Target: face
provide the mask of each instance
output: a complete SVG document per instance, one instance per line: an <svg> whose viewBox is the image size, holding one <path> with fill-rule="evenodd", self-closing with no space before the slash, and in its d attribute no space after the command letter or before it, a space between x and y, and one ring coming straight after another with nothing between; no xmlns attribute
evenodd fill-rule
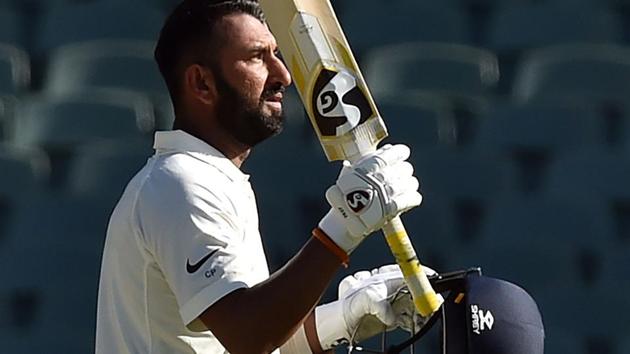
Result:
<svg viewBox="0 0 630 354"><path fill-rule="evenodd" d="M282 107L283 92L291 82L290 76L286 68L277 55L277 46L274 38L266 26L254 17L243 14L227 16L222 22L224 39L218 64L219 68L215 68L214 73L218 96L217 107L218 118L223 127L239 141L251 147L271 136L279 133L282 129L284 119Z"/></svg>

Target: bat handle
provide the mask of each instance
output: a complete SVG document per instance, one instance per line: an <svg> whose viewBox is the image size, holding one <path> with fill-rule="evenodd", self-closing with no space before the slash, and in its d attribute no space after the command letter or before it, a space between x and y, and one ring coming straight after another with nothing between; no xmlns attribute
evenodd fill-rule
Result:
<svg viewBox="0 0 630 354"><path fill-rule="evenodd" d="M437 311L444 300L436 294L423 270L400 217L395 217L382 228L387 242L402 272L409 290L412 295L415 306L417 310L423 317L427 317Z"/></svg>

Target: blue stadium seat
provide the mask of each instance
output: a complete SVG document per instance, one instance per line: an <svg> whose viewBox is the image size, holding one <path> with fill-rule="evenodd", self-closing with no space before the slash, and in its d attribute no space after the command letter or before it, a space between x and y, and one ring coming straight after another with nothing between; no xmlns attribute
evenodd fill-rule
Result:
<svg viewBox="0 0 630 354"><path fill-rule="evenodd" d="M438 198L425 197L420 206L402 215L402 220L421 261L428 266L441 271L448 271L471 266L460 256L467 251L468 240L462 239L459 231L456 210L452 205ZM388 247L383 251L378 251L376 247L369 248L370 243L366 243L366 250L357 250L357 255L366 254L364 268L371 264L378 265L371 262L372 253L385 252L386 258L381 258L380 263L393 263L391 252ZM382 238L382 235L377 233L375 238ZM369 241L378 246L379 242Z"/></svg>
<svg viewBox="0 0 630 354"><path fill-rule="evenodd" d="M622 149L628 153L630 153L630 116L627 111L624 116L621 117L621 123L620 121L621 131L621 140L620 144Z"/></svg>
<svg viewBox="0 0 630 354"><path fill-rule="evenodd" d="M446 147L438 147L433 149L413 150L411 160L415 168L415 173L420 179L424 196L428 198L439 198L447 200L473 200L481 202L489 202L499 197L516 193L518 182L518 171L516 166L509 156L499 153L488 153L465 149L458 149Z"/></svg>
<svg viewBox="0 0 630 354"><path fill-rule="evenodd" d="M42 352L63 353L62 347L74 350L70 353L77 353L76 348L82 348L86 353L93 348L96 297L100 260L110 209L94 201L44 194L20 202L13 215L8 230L8 238L0 252L0 276L3 280L0 286L0 313L13 313L10 334L26 348L36 348L38 344L30 342L51 342L50 348ZM70 333L74 336L74 342L67 342ZM23 349L15 352L23 353ZM60 341L57 337L65 339Z"/></svg>
<svg viewBox="0 0 630 354"><path fill-rule="evenodd" d="M630 49L621 46L602 44L568 44L548 47L532 51L519 66L514 83L513 93L514 99L520 102L545 102L562 100L571 104L578 104L586 100L601 101L618 100L624 102L630 93Z"/></svg>
<svg viewBox="0 0 630 354"><path fill-rule="evenodd" d="M630 304L627 300L627 295L619 292L602 291L598 289L583 289L573 292L563 291L549 282L549 287L536 298L542 312L545 327L560 327L582 338L588 349L588 353L615 353L624 354L628 351L614 351L615 343L620 336L626 335L630 329L630 318L624 314L630 313Z"/></svg>
<svg viewBox="0 0 630 354"><path fill-rule="evenodd" d="M77 258L84 252L101 254L105 233L112 207L104 204L99 200L81 197L60 195L52 193L41 193L19 200L7 229L8 238L3 251L4 256L0 258L4 260L9 253L22 252L27 252L31 250L55 250L61 252L77 252ZM53 262L57 264L72 261L64 258L55 259L54 254L40 261L34 261L33 267L40 267L46 262ZM100 263L98 259L92 259L89 263L97 268ZM42 268L42 272L56 272L60 269L46 269ZM37 215L37 222L33 222L33 215ZM89 270L86 263L85 271ZM79 269L74 271L83 272Z"/></svg>
<svg viewBox="0 0 630 354"><path fill-rule="evenodd" d="M535 295L552 286L558 292L565 290L569 294L576 289L585 289L597 279L601 270L601 259L614 243L614 223L605 203L594 198L583 203L573 200L541 196L529 196L508 198L497 200L486 215L481 230L481 237L477 243L469 249L469 259L478 261L485 274L507 279L522 285Z"/></svg>
<svg viewBox="0 0 630 354"><path fill-rule="evenodd" d="M470 37L466 17L459 8L443 1L435 2L407 0L397 1L367 0L336 1L335 5L339 13L340 21L354 52L360 55L375 47L390 44L417 41L470 43Z"/></svg>
<svg viewBox="0 0 630 354"><path fill-rule="evenodd" d="M44 83L44 89L47 93L57 95L64 95L88 90L97 92L115 89L124 89L151 95L166 96L168 92L153 58L154 41L118 40L99 40L70 44L59 48L52 53L49 63L47 76Z"/></svg>
<svg viewBox="0 0 630 354"><path fill-rule="evenodd" d="M545 328L545 342L544 344L545 352L550 354L557 353L585 354L589 354L587 348L585 341L582 337L561 327L553 327L546 323L544 313L546 309L540 309L543 313L543 317ZM562 306L563 302L558 300L560 306Z"/></svg>
<svg viewBox="0 0 630 354"><path fill-rule="evenodd" d="M453 108L448 101L437 98L422 99L419 97L413 100L394 99L382 100L378 103L378 109L386 124L390 138L386 142L407 144L413 149L441 145L454 145L457 140L457 128Z"/></svg>
<svg viewBox="0 0 630 354"><path fill-rule="evenodd" d="M628 353L630 352L630 335L626 334L622 334L618 339L617 354L621 354Z"/></svg>
<svg viewBox="0 0 630 354"><path fill-rule="evenodd" d="M89 353L94 351L94 336L86 331L87 326L94 326L90 323L85 323L82 328L62 329L68 327L65 322L57 320L56 323L43 325L38 325L34 328L24 329L12 327L7 328L0 332L0 341L2 341L3 352L14 354L48 353L79 354ZM85 308L77 308L76 311L86 311ZM73 300L68 299L63 305L67 307L69 301ZM78 335L87 335L77 340ZM93 308L86 309L92 312Z"/></svg>
<svg viewBox="0 0 630 354"><path fill-rule="evenodd" d="M109 142L90 144L77 148L69 167L68 180L68 189L70 193L81 196L102 198L114 202L118 200L127 184L136 173L144 166L146 162L153 154L153 149L147 140L137 143L117 143Z"/></svg>
<svg viewBox="0 0 630 354"><path fill-rule="evenodd" d="M480 123L474 142L475 148L481 151L496 151L508 154L518 163L521 170L521 187L525 190L536 190L540 187L549 162L557 153L582 149L591 146L603 146L606 142L606 127L604 120L592 110L582 109L575 107L536 105L508 105L496 105Z"/></svg>
<svg viewBox="0 0 630 354"><path fill-rule="evenodd" d="M627 270L630 269L630 245L627 238L619 241L614 249L610 249L609 251L603 259L601 275L592 286L601 291L615 292L626 295L630 294L630 280L627 276Z"/></svg>
<svg viewBox="0 0 630 354"><path fill-rule="evenodd" d="M473 150L446 148L435 148L422 150L413 150L411 160L421 184L421 190L424 197L424 203L432 203L436 201L447 204L452 217L453 230L461 245L473 242L478 236L479 229L489 203L499 197L518 193L518 170L516 166L507 156L496 154L479 153Z"/></svg>
<svg viewBox="0 0 630 354"><path fill-rule="evenodd" d="M476 144L480 148L510 152L515 151L529 151L553 152L579 149L590 146L604 146L606 139L606 134L604 120L593 110L587 110L579 107L529 104L496 104L480 124Z"/></svg>
<svg viewBox="0 0 630 354"><path fill-rule="evenodd" d="M21 200L27 199L31 196L36 195L45 191L48 184L50 173L50 162L47 155L42 151L35 149L19 148L0 143L0 249L4 246L4 242L6 238L6 229L17 202Z"/></svg>
<svg viewBox="0 0 630 354"><path fill-rule="evenodd" d="M499 76L499 69L496 56L491 52L478 48L463 45L443 43L420 43L416 42L376 48L366 56L364 61L365 75L371 90L376 97L399 96L408 92L425 91L449 95L472 96L483 96L489 94L498 82Z"/></svg>
<svg viewBox="0 0 630 354"><path fill-rule="evenodd" d="M588 3L578 4L573 0L569 4L540 2L503 5L493 14L490 20L488 34L484 42L486 46L496 51L503 52L523 51L527 49L571 42L589 42L593 43L614 42L619 42L623 41L622 19L615 13L603 6L597 6L594 1L590 7Z"/></svg>
<svg viewBox="0 0 630 354"><path fill-rule="evenodd" d="M601 149L594 149L575 154L568 154L560 156L550 167L549 174L545 184L546 193L566 198L570 198L586 202L593 198L602 198L608 203L608 207L613 214L616 224L616 241L625 243L630 237L630 189L627 182L630 181L630 158L627 154ZM627 246L625 250L630 250Z"/></svg>
<svg viewBox="0 0 630 354"><path fill-rule="evenodd" d="M116 140L120 141L142 139L153 129L154 122L152 105L141 97L135 97L128 95L104 95L69 96L64 98L33 97L23 100L16 114L16 123L13 135L13 141L17 144L43 147L49 149L71 149L82 143L90 143L101 140Z"/></svg>
<svg viewBox="0 0 630 354"><path fill-rule="evenodd" d="M100 0L0 0L0 4L3 1L10 3L15 3L27 7L29 11L41 13L41 12L45 12L58 7L65 7L94 2ZM118 2L121 6L126 3L131 9L139 9L139 6L146 6L155 9L164 9L164 3L168 3L169 1L173 4L180 0L138 0L139 4L126 2L123 0L110 0L108 1L114 3Z"/></svg>
<svg viewBox="0 0 630 354"><path fill-rule="evenodd" d="M3 352L12 353L60 353L79 354L93 351L98 274L100 252L86 252L79 250L42 249L18 251L10 255L3 255L2 265L6 270L1 270L3 283L0 287L0 312L4 314L2 322L3 330L1 336ZM24 265L35 259L37 266ZM30 282L23 280L30 278Z"/></svg>
<svg viewBox="0 0 630 354"><path fill-rule="evenodd" d="M594 196L612 201L617 200L630 200L630 189L628 185L630 181L630 158L625 154L604 149L589 149L578 153L562 154L551 164L545 187L546 193L564 197L581 197L585 201Z"/></svg>
<svg viewBox="0 0 630 354"><path fill-rule="evenodd" d="M16 107L17 103L17 99L13 96L0 96L0 142L5 141L9 139L9 133L14 122L14 111Z"/></svg>
<svg viewBox="0 0 630 354"><path fill-rule="evenodd" d="M47 54L50 50L66 44L100 39L135 39L156 41L165 17L163 13L141 1L125 1L98 0L66 4L54 7L45 13L37 30L36 46L35 51L37 55Z"/></svg>
<svg viewBox="0 0 630 354"><path fill-rule="evenodd" d="M22 93L27 89L30 84L30 61L27 53L16 47L6 44L0 44L0 95L13 95Z"/></svg>
<svg viewBox="0 0 630 354"><path fill-rule="evenodd" d="M3 7L0 3L0 43L9 44L18 47L23 47L24 43L22 29L22 24L19 17L18 13L10 9L11 8Z"/></svg>
<svg viewBox="0 0 630 354"><path fill-rule="evenodd" d="M20 148L4 144L0 144L0 179L0 199L6 199L12 201L16 201L32 194L40 193L45 189L47 180L50 172L50 162L46 154L41 150L30 148Z"/></svg>

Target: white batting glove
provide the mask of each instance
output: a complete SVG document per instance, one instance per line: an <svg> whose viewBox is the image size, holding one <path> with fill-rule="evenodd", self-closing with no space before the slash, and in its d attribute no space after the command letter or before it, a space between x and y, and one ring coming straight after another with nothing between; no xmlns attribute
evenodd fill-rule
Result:
<svg viewBox="0 0 630 354"><path fill-rule="evenodd" d="M367 235L381 228L391 219L421 203L422 197L418 191L420 182L413 176L413 166L407 160L410 154L409 148L404 145L386 145L373 153L363 158L353 165L346 162L335 184L326 191L326 198L332 208L319 223L319 227L342 249L349 255Z"/></svg>
<svg viewBox="0 0 630 354"><path fill-rule="evenodd" d="M357 343L382 332L392 330L399 327L410 332L416 332L429 320L418 315L409 296L402 295L400 291L405 285L403 276L398 266L394 264L385 266L369 271L358 272L345 278L340 282L338 290L339 300L331 303L318 306L315 311L317 333L323 350L328 350L342 343ZM426 274L431 275L436 273L431 268L422 267Z"/></svg>

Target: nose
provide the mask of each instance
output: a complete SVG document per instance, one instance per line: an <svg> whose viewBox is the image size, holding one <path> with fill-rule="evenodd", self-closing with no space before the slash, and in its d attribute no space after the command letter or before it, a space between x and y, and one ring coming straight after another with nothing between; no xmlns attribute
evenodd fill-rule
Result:
<svg viewBox="0 0 630 354"><path fill-rule="evenodd" d="M284 63L280 58L273 54L271 61L269 71L270 75L270 79L278 83L282 84L282 86L286 87L290 85L292 81L291 76L287 68Z"/></svg>

